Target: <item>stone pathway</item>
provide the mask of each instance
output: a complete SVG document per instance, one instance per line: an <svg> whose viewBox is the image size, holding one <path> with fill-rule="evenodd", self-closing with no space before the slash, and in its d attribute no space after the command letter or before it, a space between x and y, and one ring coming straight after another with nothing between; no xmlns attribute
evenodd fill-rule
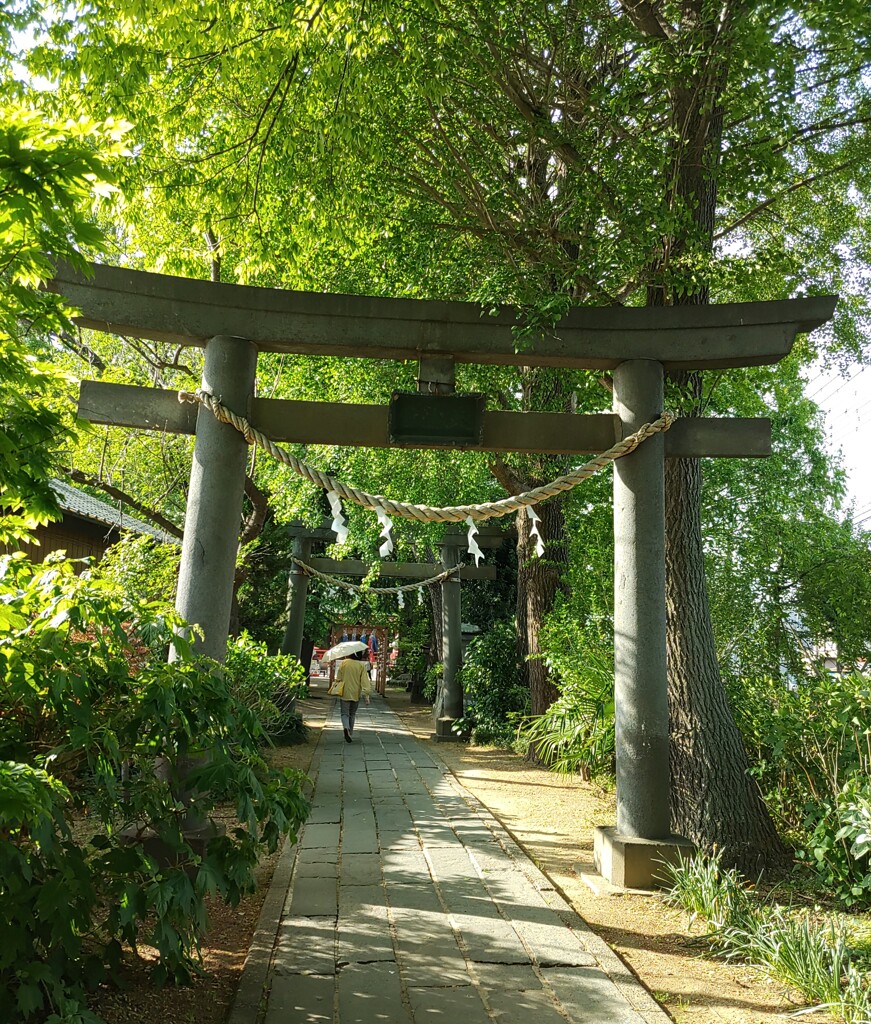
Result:
<svg viewBox="0 0 871 1024"><path fill-rule="evenodd" d="M312 813L296 846L285 849L275 873L228 1024L419 1024L449 1020L458 1024L666 1024L670 1019L610 949L593 934L498 822L403 725L383 700L375 695L370 708L360 707L352 745L344 742L337 704L323 707L328 716L310 773L315 782Z"/></svg>

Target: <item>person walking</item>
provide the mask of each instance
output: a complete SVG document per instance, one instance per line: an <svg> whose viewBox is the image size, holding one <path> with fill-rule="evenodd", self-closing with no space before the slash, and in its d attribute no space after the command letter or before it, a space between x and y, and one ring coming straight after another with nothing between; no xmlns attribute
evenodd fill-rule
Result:
<svg viewBox="0 0 871 1024"><path fill-rule="evenodd" d="M341 661L337 672L336 687L340 695L341 715L345 741L351 744L356 714L361 695L365 697L368 704L371 690L371 684L368 668L368 649L355 653Z"/></svg>

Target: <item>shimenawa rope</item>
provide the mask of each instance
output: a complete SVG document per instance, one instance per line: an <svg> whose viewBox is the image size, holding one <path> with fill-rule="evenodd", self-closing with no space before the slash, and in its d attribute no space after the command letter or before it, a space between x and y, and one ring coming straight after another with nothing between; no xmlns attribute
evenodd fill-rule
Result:
<svg viewBox="0 0 871 1024"><path fill-rule="evenodd" d="M676 417L666 411L656 420L643 425L637 430L585 464L545 485L493 502L470 505L439 507L395 501L381 495L373 495L343 483L300 460L274 442L244 418L234 413L208 392L199 390L195 392L178 392L179 401L204 404L220 422L230 424L242 434L250 444L257 444L300 476L328 491L333 491L341 498L368 509L382 509L390 515L422 522L462 522L466 520L483 521L503 516L537 504L573 488L609 463L634 451L643 441L659 432L669 429Z"/></svg>

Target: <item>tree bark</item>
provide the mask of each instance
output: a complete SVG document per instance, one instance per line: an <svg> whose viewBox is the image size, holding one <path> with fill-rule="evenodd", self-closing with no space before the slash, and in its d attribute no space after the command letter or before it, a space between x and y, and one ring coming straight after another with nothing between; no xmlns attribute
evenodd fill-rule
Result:
<svg viewBox="0 0 871 1024"><path fill-rule="evenodd" d="M530 692L530 710L533 715L542 715L560 694L551 679L549 670L541 657L540 634L545 615L553 608L558 592L565 589L564 572L568 564L568 554L562 496L537 506L536 511L540 518L539 533L545 545L545 556L538 558L535 538L530 536L531 522L525 509L516 514L517 590L515 612L518 658L525 682ZM501 463L492 463L491 467L502 485L511 494L517 494L540 485L546 481L521 481L510 468Z"/></svg>
<svg viewBox="0 0 871 1024"><path fill-rule="evenodd" d="M701 461L676 458L665 462L666 576L668 686L670 717L671 818L674 831L692 840L704 851L720 850L724 863L755 877L761 870L782 868L788 856L749 770L749 763L723 687L717 659L706 584L701 524ZM713 246L722 132L721 96L727 77L730 58L730 9L719 26L707 19L699 3L684 6L682 31L703 40L708 53L695 76L677 81L671 90L673 135L670 182L676 209L689 214L695 230L664 241L659 269L667 282L676 269L706 265ZM685 276L682 283L680 271L672 288L661 285L648 293L648 304L701 305L709 301L708 274ZM699 415L701 402L701 374L684 371L669 375L681 413Z"/></svg>
<svg viewBox="0 0 871 1024"><path fill-rule="evenodd" d="M532 715L542 715L559 695L559 691L552 681L547 667L541 656L540 633L544 618L553 607L559 592L564 589L563 576L568 563L568 558L562 497L557 497L541 504L535 509L540 517L539 532L545 544L544 558L537 557L535 538L530 535L531 522L525 510L516 514L518 564L517 629L521 663L526 665L530 694Z"/></svg>
<svg viewBox="0 0 871 1024"><path fill-rule="evenodd" d="M437 585L432 585L427 587L431 608L431 637L430 656L428 660L427 669L443 661L442 624L442 610L441 587Z"/></svg>
<svg viewBox="0 0 871 1024"><path fill-rule="evenodd" d="M699 460L675 459L666 461L666 574L668 686L670 717L670 754L673 830L695 842L701 849L721 851L724 864L733 865L753 879L764 869L778 869L788 861L787 851L778 836L756 784L749 774L749 761L725 694L717 661L705 579L700 513L701 467Z"/></svg>

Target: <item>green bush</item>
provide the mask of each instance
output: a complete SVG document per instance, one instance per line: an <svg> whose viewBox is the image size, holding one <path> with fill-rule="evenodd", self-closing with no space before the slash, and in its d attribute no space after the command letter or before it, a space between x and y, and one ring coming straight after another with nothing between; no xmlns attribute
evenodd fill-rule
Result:
<svg viewBox="0 0 871 1024"><path fill-rule="evenodd" d="M529 693L523 682L518 658L516 633L513 623L497 622L486 632L471 640L465 654L464 663L459 675L464 697L464 716L454 725L456 730L468 735L474 742L482 744L510 744L516 731L517 718L527 712L529 705Z"/></svg>
<svg viewBox="0 0 871 1024"><path fill-rule="evenodd" d="M398 633L398 651L394 671L395 675L409 674L414 678L419 680L424 677L426 670L426 662L431 642L429 621L426 616L418 616L408 623L404 623Z"/></svg>
<svg viewBox="0 0 871 1024"><path fill-rule="evenodd" d="M267 735L274 739L295 736L305 737L305 729L294 707L297 697L306 697L308 690L308 675L298 659L290 655L270 654L266 644L252 639L246 631L228 641L225 663L225 672L234 697L255 713Z"/></svg>
<svg viewBox="0 0 871 1024"><path fill-rule="evenodd" d="M153 537L125 534L120 541L110 546L93 570L93 576L114 582L130 600L158 601L173 602L178 578L181 549L173 544L159 543Z"/></svg>
<svg viewBox="0 0 871 1024"><path fill-rule="evenodd" d="M613 659L611 638L596 628L580 629L567 612L558 610L546 622L540 637L543 657L561 694L542 716L527 720L520 729L520 739L541 761L555 770L569 774L579 774L585 779L613 776L615 755L614 722Z"/></svg>
<svg viewBox="0 0 871 1024"><path fill-rule="evenodd" d="M424 677L423 697L427 702L435 704L439 686L443 677L443 663L436 663L426 670Z"/></svg>
<svg viewBox="0 0 871 1024"><path fill-rule="evenodd" d="M64 1019L87 1020L84 1004L84 987L104 978L103 959L88 952L82 938L90 932L92 914L98 900L93 873L82 850L73 841L64 813L71 796L62 783L41 769L2 760L0 768L0 887L4 941L0 946L0 1016L5 1022L28 1017L49 1005Z"/></svg>
<svg viewBox="0 0 871 1024"><path fill-rule="evenodd" d="M0 558L0 842L0 1020L41 1018L69 1022L91 1020L83 1009L87 989L111 976L124 945L148 942L158 950L157 979L187 980L195 966L199 939L206 924L204 895L216 892L233 905L254 887L254 869L261 852L275 850L283 834L295 835L307 812L299 772L269 770L259 751L265 735L255 713L234 696L220 667L196 656L182 634L186 628L168 607L151 603L129 604L115 588L86 574L76 577L71 563L55 558L40 567L17 555ZM154 658L141 636L175 647L177 659L172 665ZM192 840L190 824L206 823L213 835L204 850ZM156 760L165 768L159 779L154 771Z"/></svg>
<svg viewBox="0 0 871 1024"><path fill-rule="evenodd" d="M810 866L826 889L846 906L864 910L871 906L871 809L869 727L871 720L871 680L859 673L841 675L822 673L790 687L769 678L729 679L730 697L757 777L768 804L798 849L798 857Z"/></svg>
<svg viewBox="0 0 871 1024"><path fill-rule="evenodd" d="M862 909L871 906L871 782L866 778L853 775L830 803L815 804L809 813L809 820L813 827L798 856L812 867L825 888L847 907Z"/></svg>

